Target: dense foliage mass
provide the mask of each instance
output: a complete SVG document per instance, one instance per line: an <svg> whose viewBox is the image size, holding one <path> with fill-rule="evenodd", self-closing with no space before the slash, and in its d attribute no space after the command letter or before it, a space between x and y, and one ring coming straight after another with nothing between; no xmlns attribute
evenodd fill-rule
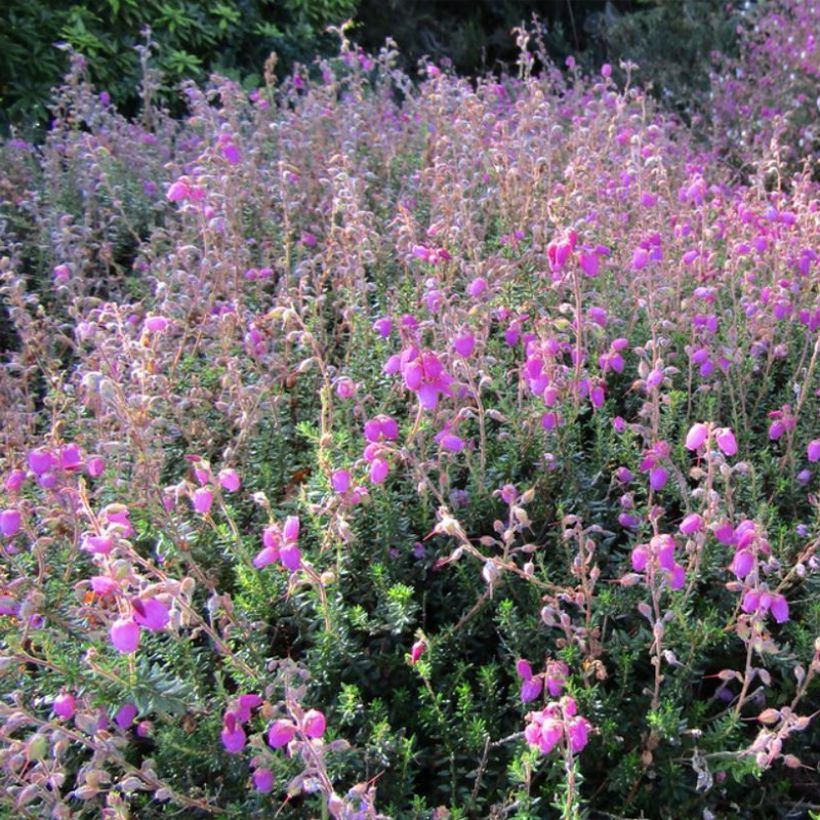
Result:
<svg viewBox="0 0 820 820"><path fill-rule="evenodd" d="M809 155L778 139L815 123L783 90L779 126L757 141L754 127L734 129L726 146L703 146L634 84L629 63L591 76L553 66L529 32L518 31L518 75L467 81L429 62L417 87L398 68L391 46L372 56L348 44L311 79L302 68L249 94L220 76L205 89L186 84L187 118L174 122L149 95L139 120L126 120L87 81L85 60L75 58L43 146L12 140L0 146L1 287L8 350L0 374L0 549L2 810L32 817L274 816L335 817L798 817L817 807L818 586L820 415L820 199ZM753 111L768 88L752 82L739 87Z"/></svg>

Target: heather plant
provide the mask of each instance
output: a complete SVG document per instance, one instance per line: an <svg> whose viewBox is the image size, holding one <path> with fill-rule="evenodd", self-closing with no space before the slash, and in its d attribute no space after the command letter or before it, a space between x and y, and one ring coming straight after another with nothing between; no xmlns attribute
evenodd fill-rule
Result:
<svg viewBox="0 0 820 820"><path fill-rule="evenodd" d="M633 83L630 63L589 77L576 68L533 71L538 36L520 29L517 75L467 81L428 61L416 87L398 67L392 43L375 55L360 50L340 31L340 55L276 81L270 60L264 85L249 93L224 76L183 89L189 114L177 123L150 98L134 122L119 115L91 88L79 59L57 98L55 125L42 147L14 141L2 145L2 294L14 336L0 372L3 490L0 496L3 807L28 816L269 816L388 817L781 816L804 814L816 803L818 632L817 590L820 324L818 190L808 171L783 171L773 191L760 173L739 184L714 148L705 148ZM775 159L761 147L760 169Z"/></svg>

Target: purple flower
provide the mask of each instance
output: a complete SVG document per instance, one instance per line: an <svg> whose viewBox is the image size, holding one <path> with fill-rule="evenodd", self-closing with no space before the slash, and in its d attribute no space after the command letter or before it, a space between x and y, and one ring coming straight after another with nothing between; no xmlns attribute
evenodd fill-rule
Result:
<svg viewBox="0 0 820 820"><path fill-rule="evenodd" d="M650 481L650 487L655 491L660 491L666 484L668 480L668 472L662 467L656 467L650 471L649 477Z"/></svg>
<svg viewBox="0 0 820 820"><path fill-rule="evenodd" d="M68 720L75 715L76 707L76 702L74 696L69 693L62 693L53 701L53 712L59 717L64 720Z"/></svg>
<svg viewBox="0 0 820 820"><path fill-rule="evenodd" d="M119 728L124 731L128 729L133 723L138 713L137 707L132 703L126 703L120 707L116 714L114 719Z"/></svg>
<svg viewBox="0 0 820 820"><path fill-rule="evenodd" d="M816 439L809 442L807 449L807 455L809 462L813 463L820 460L820 439Z"/></svg>
<svg viewBox="0 0 820 820"><path fill-rule="evenodd" d="M297 727L289 721L280 719L273 722L268 733L268 743L272 748L276 749L284 747L293 739Z"/></svg>
<svg viewBox="0 0 820 820"><path fill-rule="evenodd" d="M246 744L246 736L244 730L237 720L236 715L232 712L227 712L224 717L221 738L223 745L229 754L237 754L241 752Z"/></svg>

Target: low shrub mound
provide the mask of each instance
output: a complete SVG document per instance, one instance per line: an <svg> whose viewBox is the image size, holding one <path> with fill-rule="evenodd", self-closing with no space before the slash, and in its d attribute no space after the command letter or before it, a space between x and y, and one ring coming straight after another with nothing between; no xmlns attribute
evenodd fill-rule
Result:
<svg viewBox="0 0 820 820"><path fill-rule="evenodd" d="M635 85L630 64L592 76L548 66L536 74L530 34L521 30L519 75L468 81L429 63L418 86L399 70L391 47L371 56L348 44L312 78L302 68L249 94L225 78L185 89L189 116L174 122L149 97L139 120L125 120L88 84L79 58L55 102L55 120L43 146L12 140L0 146L4 362L0 372L1 730L3 810L33 817L517 817L798 817L817 804L818 584L820 411L820 199L810 166L765 147L743 178Z"/></svg>

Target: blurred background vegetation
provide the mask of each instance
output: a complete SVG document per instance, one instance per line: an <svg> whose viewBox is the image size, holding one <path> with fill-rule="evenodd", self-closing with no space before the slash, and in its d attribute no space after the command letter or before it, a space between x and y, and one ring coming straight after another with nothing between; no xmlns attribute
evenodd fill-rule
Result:
<svg viewBox="0 0 820 820"><path fill-rule="evenodd" d="M735 33L732 4L722 0L355 0L82 0L5 0L0 5L0 128L7 135L13 125L24 135L47 127L50 90L59 83L67 68L69 47L87 56L92 79L124 113L134 113L141 70L137 48L144 40L143 30L149 28L158 47L153 57L168 104L174 104L176 84L184 78L202 80L215 70L254 88L260 84L263 64L272 50L278 53L277 72L287 74L295 62L310 64L315 56L335 53L339 40L325 29L349 18L356 22L350 36L369 51L377 50L389 36L397 42L405 68L412 69L424 54L437 62L450 60L456 71L469 74L511 66L517 55L511 28L538 16L546 25L549 52L559 65L571 54L585 68L608 61L616 65L624 58L640 64L642 78L652 78L655 93L683 114L692 111L698 94L707 88L711 51L732 52Z"/></svg>

